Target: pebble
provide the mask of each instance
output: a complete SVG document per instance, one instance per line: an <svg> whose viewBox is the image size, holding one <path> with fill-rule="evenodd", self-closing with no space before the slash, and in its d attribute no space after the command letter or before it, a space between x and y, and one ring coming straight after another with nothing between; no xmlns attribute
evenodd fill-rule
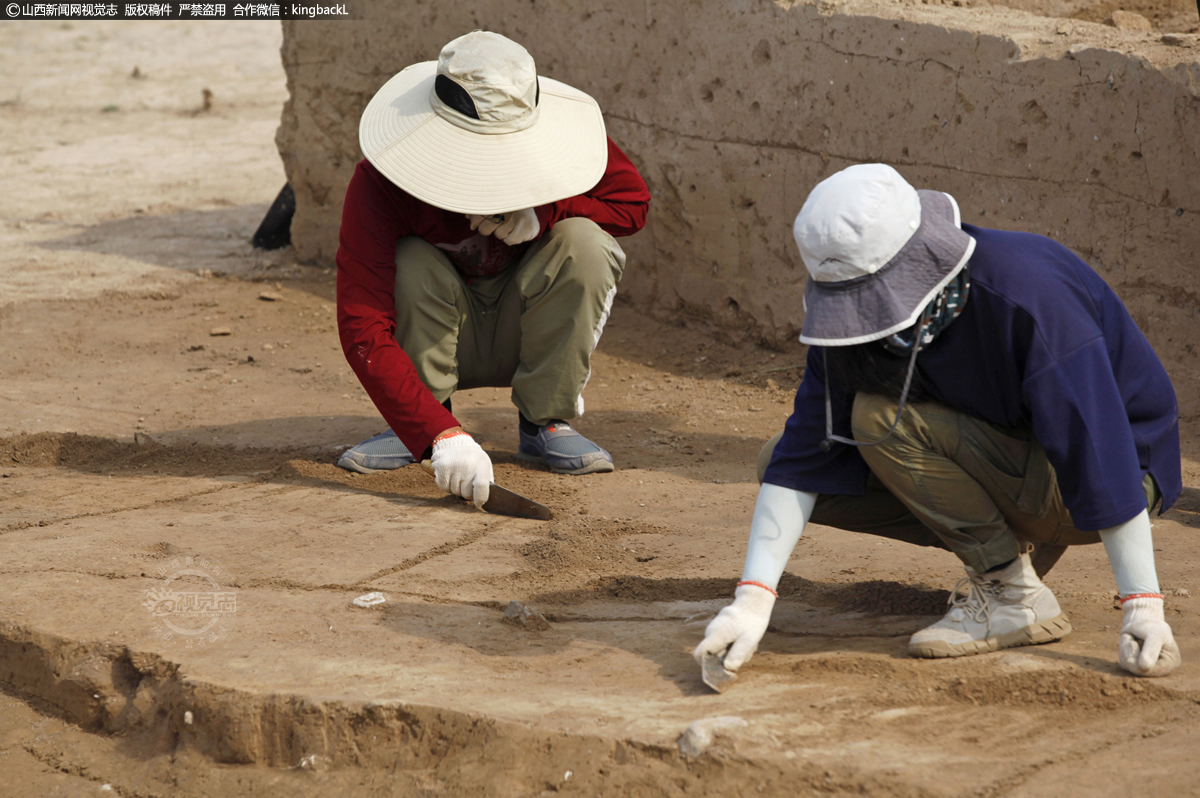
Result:
<svg viewBox="0 0 1200 798"><path fill-rule="evenodd" d="M386 602L386 599L381 592L370 592L353 599L351 603L357 607L364 608L368 608L380 605Z"/></svg>
<svg viewBox="0 0 1200 798"><path fill-rule="evenodd" d="M210 336L228 336L232 334L232 329L229 327L220 326L214 327L210 330Z"/></svg>
<svg viewBox="0 0 1200 798"><path fill-rule="evenodd" d="M272 302L279 301L283 301L284 297L281 293L272 291L263 291L258 296L259 300Z"/></svg>

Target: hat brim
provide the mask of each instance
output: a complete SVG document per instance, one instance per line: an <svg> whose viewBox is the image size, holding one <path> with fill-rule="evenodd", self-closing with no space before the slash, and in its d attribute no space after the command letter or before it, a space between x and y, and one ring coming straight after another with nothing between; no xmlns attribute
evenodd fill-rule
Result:
<svg viewBox="0 0 1200 798"><path fill-rule="evenodd" d="M874 274L839 282L820 282L810 278L804 289L805 314L800 339L802 343L825 346L848 346L882 339L913 325L927 304L962 270L974 251L975 240L962 230L958 206L949 194L921 189L918 193L921 204L921 224L896 255Z"/></svg>
<svg viewBox="0 0 1200 798"><path fill-rule="evenodd" d="M541 78L537 122L522 131L494 134L475 133L458 127L438 115L430 101L438 63L431 61L410 66L389 80L368 103L359 125L359 142L364 155L385 177L416 198L447 211L488 215L535 207L581 194L597 184L607 168L607 140L602 114L596 102L587 94L550 78Z"/></svg>

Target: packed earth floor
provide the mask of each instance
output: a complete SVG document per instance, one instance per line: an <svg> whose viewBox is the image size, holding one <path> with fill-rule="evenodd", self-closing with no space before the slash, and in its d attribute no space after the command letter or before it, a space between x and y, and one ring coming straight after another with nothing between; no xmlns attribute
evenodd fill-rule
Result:
<svg viewBox="0 0 1200 798"><path fill-rule="evenodd" d="M1185 494L1154 526L1160 576L1185 665L1164 680L1135 679L1117 669L1115 588L1101 546L1071 549L1047 579L1076 628L1063 642L959 660L917 661L905 655L906 636L937 618L961 569L951 554L815 526L806 531L781 586L782 599L758 655L722 696L705 689L689 652L739 576L755 493L754 457L788 415L801 348L763 349L743 333L684 316L658 320L619 302L598 350L580 429L612 451L618 471L573 479L516 459L516 413L503 389L456 394L454 410L495 459L497 481L549 505L551 522L492 517L440 492L417 466L365 477L337 469L338 452L385 427L342 358L336 338L332 271L250 248L248 239L284 180L272 139L286 91L278 59L279 27L263 23L2 23L0 28L0 546L0 796L501 796L570 795L1176 796L1200 794L1200 445L1196 418L1183 419ZM172 589L227 602L207 629L154 613L156 591ZM524 624L504 620L511 600L541 615ZM351 600L377 590L386 601L360 609Z"/></svg>

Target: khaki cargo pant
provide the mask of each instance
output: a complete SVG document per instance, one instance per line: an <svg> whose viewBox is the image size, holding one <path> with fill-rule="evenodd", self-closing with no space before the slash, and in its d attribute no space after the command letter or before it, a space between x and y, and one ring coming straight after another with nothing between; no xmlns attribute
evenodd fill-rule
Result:
<svg viewBox="0 0 1200 798"><path fill-rule="evenodd" d="M871 470L865 496L820 494L810 522L950 550L975 571L983 572L1014 559L1025 541L1065 546L1100 542L1098 532L1077 530L1063 501L1056 477L1041 445L1027 432L1003 429L935 402L908 404L894 434L880 445L858 448ZM852 410L853 439L868 442L883 437L895 418L896 402L882 397L858 394ZM782 432L770 440L759 455L760 482ZM1149 509L1157 503L1160 493L1149 474L1143 484Z"/></svg>
<svg viewBox="0 0 1200 798"><path fill-rule="evenodd" d="M527 419L541 426L554 419L571 419L583 412L582 392L590 374L590 358L604 327L626 259L615 239L589 219L573 218L559 221L549 233L533 244L518 263L493 277L464 279L441 250L416 237L404 237L397 243L395 296L397 317L396 340L415 365L419 377L441 403L457 390L478 387L512 387L512 401Z"/></svg>

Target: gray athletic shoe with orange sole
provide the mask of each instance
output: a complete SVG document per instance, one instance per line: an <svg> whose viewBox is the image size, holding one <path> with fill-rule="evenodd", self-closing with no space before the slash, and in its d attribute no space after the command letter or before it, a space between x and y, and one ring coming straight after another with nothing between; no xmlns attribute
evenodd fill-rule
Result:
<svg viewBox="0 0 1200 798"><path fill-rule="evenodd" d="M546 463L555 473L578 475L614 471L612 456L605 450L578 433L567 422L557 420L538 428L537 435L529 435L520 429L518 457Z"/></svg>
<svg viewBox="0 0 1200 798"><path fill-rule="evenodd" d="M392 470L414 463L414 457L390 428L384 432L367 439L349 449L343 453L337 464L341 468L348 470L367 474L379 471Z"/></svg>

